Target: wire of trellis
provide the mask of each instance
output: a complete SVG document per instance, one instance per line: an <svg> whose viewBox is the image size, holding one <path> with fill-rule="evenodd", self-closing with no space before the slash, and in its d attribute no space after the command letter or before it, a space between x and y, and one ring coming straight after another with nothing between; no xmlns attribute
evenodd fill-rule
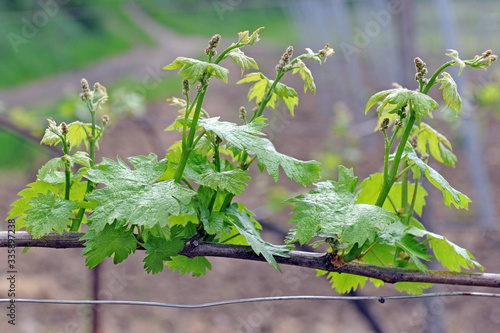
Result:
<svg viewBox="0 0 500 333"><path fill-rule="evenodd" d="M0 299L0 303L6 303L10 302L21 303L33 303L56 304L91 305L95 304L106 305L121 305L146 306L176 308L204 308L211 307L244 303L278 301L303 300L339 301L342 300L359 301L376 300L383 304L387 300L395 300L419 298L440 297L463 296L488 297L500 298L500 294L479 292L443 292L441 293L430 293L418 295L373 296L333 296L311 295L278 296L272 297L263 297L247 298L196 304L181 304L156 302L138 301L102 300L61 300L39 299Z"/></svg>

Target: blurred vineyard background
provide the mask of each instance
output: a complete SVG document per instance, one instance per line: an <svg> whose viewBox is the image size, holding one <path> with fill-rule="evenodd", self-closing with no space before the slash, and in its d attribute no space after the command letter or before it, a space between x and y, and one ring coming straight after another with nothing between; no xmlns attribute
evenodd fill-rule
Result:
<svg viewBox="0 0 500 333"><path fill-rule="evenodd" d="M30 1L0 0L0 216L5 217L17 193L36 178L36 171L47 160L61 153L57 150L38 146L49 117L61 121L87 120L87 112L79 97L81 77L106 85L110 98L102 113L111 115L111 125L101 142L98 159L154 154L162 157L179 135L164 131L178 113L165 99L181 95L181 79L176 73L161 70L178 56L201 58L210 36L220 32L223 46L236 40L237 32L265 27L260 33L262 41L244 51L258 61L262 72L271 77L276 64L287 45L294 45L296 55L306 47L321 49L328 41L337 53L322 66L309 64L318 87L316 96L302 93L302 83L294 77L285 77L285 82L297 90L300 100L294 119L280 106L267 114L271 121L266 133L280 151L301 159L316 159L323 163L323 178L334 179L339 163L353 168L360 181L382 165L383 135L375 133L376 113L363 114L366 101L374 92L390 88L393 81L411 89L415 88L413 57L420 56L431 71L447 60L445 49L456 49L465 60L488 49L500 53L500 7L496 1L329 0L253 1L229 0L191 1L50 0ZM18 305L18 326L8 327L5 316L0 316L0 332L98 332L138 332L192 332L196 330L239 332L476 332L491 331L500 324L500 305L490 300L435 300L427 301L400 301L383 304L297 302L234 306L202 310L100 307L94 323L91 309L77 306ZM37 249L19 256L19 297L81 299L94 297L188 303L277 294L333 294L328 282L311 271L285 267L283 275L264 264L213 259L213 271L201 278L181 277L169 271L149 277L142 268L140 252L116 267L109 261L101 265L99 282L85 267L80 250ZM460 88L464 102L460 116L438 110L428 122L449 137L459 161L455 169L432 165L473 201L470 212L443 209L440 195L431 189L422 223L471 251L489 272L500 272L498 207L500 195L500 64L495 64L487 71L465 70L459 78L457 68L450 69ZM279 203L305 190L283 179L275 187L271 178L253 169L254 185L242 198L264 224L265 238L281 244L290 208ZM239 68L228 61L222 65L230 69L230 83L212 81L206 99L206 109L213 115L237 122L239 106L254 107L246 98L248 86L234 85L241 75ZM392 286L356 291L360 294L394 294ZM435 287L434 291L461 290L465 288ZM6 290L6 280L0 280L0 290ZM436 87L431 96L441 101Z"/></svg>

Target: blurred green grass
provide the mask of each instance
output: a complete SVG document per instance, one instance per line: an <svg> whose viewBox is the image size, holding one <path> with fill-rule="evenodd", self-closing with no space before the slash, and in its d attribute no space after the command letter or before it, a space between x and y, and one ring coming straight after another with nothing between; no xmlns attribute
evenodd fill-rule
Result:
<svg viewBox="0 0 500 333"><path fill-rule="evenodd" d="M0 3L0 32L5 38L0 39L0 48L2 52L2 63L0 67L0 87L8 87L17 86L30 81L83 66L123 52L138 43L152 44L153 40L130 18L124 8L124 2L117 0L105 0L98 2L73 1L63 6L44 8L40 3L28 1L24 2Z"/></svg>
<svg viewBox="0 0 500 333"><path fill-rule="evenodd" d="M137 0L137 4L151 17L161 24L182 34L203 36L208 38L217 33L227 37L235 36L238 32L248 30L252 32L263 25L266 29L260 34L265 35L266 41L271 42L279 47L285 47L297 41L298 37L294 32L292 23L287 18L279 2L263 1L211 1L188 0L180 1L148 0Z"/></svg>
<svg viewBox="0 0 500 333"><path fill-rule="evenodd" d="M0 159L0 170L12 170L20 172L32 171L32 167L35 160L46 159L48 155L33 142L28 142L19 138L19 136L6 131L0 131L0 142L2 143L0 146L0 154L3 158Z"/></svg>

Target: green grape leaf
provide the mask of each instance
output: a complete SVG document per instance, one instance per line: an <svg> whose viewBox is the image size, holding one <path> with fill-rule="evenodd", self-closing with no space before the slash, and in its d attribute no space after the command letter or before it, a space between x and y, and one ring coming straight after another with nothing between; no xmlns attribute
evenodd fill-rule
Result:
<svg viewBox="0 0 500 333"><path fill-rule="evenodd" d="M45 131L44 136L43 136L41 141L40 144L43 144L51 146L56 145L61 141L60 137L49 129L48 127Z"/></svg>
<svg viewBox="0 0 500 333"><path fill-rule="evenodd" d="M75 217L72 211L78 208L73 202L59 198L51 191L46 194L40 193L35 197L33 197L26 203L32 207L25 210L26 217L24 223L29 231L31 231L34 238L38 238L50 232L54 229L60 233L64 231L71 222L70 219Z"/></svg>
<svg viewBox="0 0 500 333"><path fill-rule="evenodd" d="M393 90L392 88L391 90L387 90L381 91L376 93L370 97L365 108L365 114L367 114L369 109L374 105L379 102L380 102L386 98ZM380 111L385 108L378 107L380 108L377 108L377 111Z"/></svg>
<svg viewBox="0 0 500 333"><path fill-rule="evenodd" d="M460 95L459 95L457 86L454 80L449 73L445 72L441 72L442 78L435 80L441 84L439 89L443 89L443 98L447 104L447 108L450 108L456 111L456 115L457 117L461 109L462 101Z"/></svg>
<svg viewBox="0 0 500 333"><path fill-rule="evenodd" d="M409 294L415 295L419 295L423 293L423 289L427 289L433 286L433 284L431 283L417 282L396 282L395 287L400 292L404 291Z"/></svg>
<svg viewBox="0 0 500 333"><path fill-rule="evenodd" d="M212 268L211 263L204 257L198 256L200 257L190 258L182 255L179 255L172 257L173 258L164 264L170 269L174 271L180 271L179 274L182 275L189 273L193 276L197 276L206 275L206 269L211 270Z"/></svg>
<svg viewBox="0 0 500 333"><path fill-rule="evenodd" d="M202 186L200 186L198 190L197 195L193 200L194 206L195 206L201 221L203 223L204 229L207 233L212 235L221 234L225 234L230 232L230 227L224 220L224 213L222 212L215 211L215 208L211 213L207 208L212 198L216 191L214 191ZM214 204L214 208L215 206L218 204ZM219 196L219 193L216 195Z"/></svg>
<svg viewBox="0 0 500 333"><path fill-rule="evenodd" d="M198 217L194 214L187 214L181 213L178 215L172 215L168 217L168 221L171 226L178 225L184 225L190 222L198 222Z"/></svg>
<svg viewBox="0 0 500 333"><path fill-rule="evenodd" d="M386 105L387 106L378 111L378 115L377 126L375 127L374 132L376 132L380 129L383 122L385 118L389 119L388 127L389 127L394 123L396 119L399 119L399 115L396 113L389 113L392 109L392 107Z"/></svg>
<svg viewBox="0 0 500 333"><path fill-rule="evenodd" d="M159 237L149 236L146 243L143 245L146 250L146 256L143 261L144 263L144 267L148 273L156 274L163 271L164 265L164 261L169 260L174 256L184 248L184 243L181 239L177 239L167 240L163 237ZM174 233L173 229L171 233Z"/></svg>
<svg viewBox="0 0 500 333"><path fill-rule="evenodd" d="M203 136L198 142L194 150L197 154L199 154L203 156L209 156L210 154L213 150L213 145L211 141L205 136Z"/></svg>
<svg viewBox="0 0 500 333"><path fill-rule="evenodd" d="M368 279L367 277L346 273L331 272L327 275L327 279L330 281L332 288L336 290L339 294L347 293L358 290L358 286L363 289Z"/></svg>
<svg viewBox="0 0 500 333"><path fill-rule="evenodd" d="M161 182L149 185L121 185L110 186L98 190L89 195L88 198L97 201L98 205L89 219L91 223L91 228L95 230L101 230L107 224L113 223L114 219L123 220L133 225L144 226L151 228L156 224L168 229L167 221L168 215L178 215L181 211L181 204L187 205L190 201L195 192L185 188L171 180L167 180Z"/></svg>
<svg viewBox="0 0 500 333"><path fill-rule="evenodd" d="M482 265L478 263L469 251L455 244L447 239L443 236L430 232L426 230L414 227L411 227L407 232L417 237L426 237L429 244L433 251L436 258L441 262L443 266L451 270L460 272L462 266L466 269L477 267L478 267L482 270L484 269Z"/></svg>
<svg viewBox="0 0 500 333"><path fill-rule="evenodd" d="M361 190L358 196L356 204L368 204L375 205L379 194L381 192L383 185L383 174L379 173L372 174L360 184ZM423 209L426 203L425 198L428 194L426 190L419 183L415 203L414 210L420 217ZM388 196L396 206L397 208L402 207L401 201L402 191L402 182L393 184ZM408 183L408 201L412 203L415 184ZM395 213L397 213L389 200L384 201L383 208Z"/></svg>
<svg viewBox="0 0 500 333"><path fill-rule="evenodd" d="M208 217L202 220L205 229L208 234L225 234L229 232L230 232L230 227L225 224L224 217L224 213L218 212L212 212Z"/></svg>
<svg viewBox="0 0 500 333"><path fill-rule="evenodd" d="M339 234L339 238L353 245L357 243L362 246L365 241L374 239L383 225L388 224L398 219L397 215L385 209L370 204L355 204L357 196L355 189L358 179L354 177L352 169L348 169L340 165L338 182L326 181L315 184L316 188L307 193L285 201L297 205L292 213L296 214L289 222L298 224L291 229L296 232L294 240L303 244L309 241L318 230L331 235Z"/></svg>
<svg viewBox="0 0 500 333"><path fill-rule="evenodd" d="M403 237L396 241L396 245L402 248L410 257L419 270L425 273L428 271L427 267L419 260L422 259L428 261L433 257L427 254L427 249L424 244L416 240L413 236L409 234L405 234Z"/></svg>
<svg viewBox="0 0 500 333"><path fill-rule="evenodd" d="M278 82L274 88L274 94L276 94L286 105L289 110L291 115L294 116L294 107L298 105L299 98L297 93L293 88L289 87L286 85ZM269 81L269 85L272 85L274 81L270 80Z"/></svg>
<svg viewBox="0 0 500 333"><path fill-rule="evenodd" d="M75 164L79 164L81 165L89 168L90 166L90 157L88 153L83 151L78 151L74 154L69 156L70 164L71 167L75 166L73 165Z"/></svg>
<svg viewBox="0 0 500 333"><path fill-rule="evenodd" d="M199 185L207 186L215 190L219 188L227 191L235 195L241 195L247 185L244 180L251 180L251 177L244 171L240 169L229 170L227 171L217 172L211 169L207 169L205 172L200 175Z"/></svg>
<svg viewBox="0 0 500 333"><path fill-rule="evenodd" d="M250 82L257 82L249 88L248 97L249 101L255 98L257 104L261 102L269 89L270 89L274 82L266 77L261 73L250 73L236 83L239 84ZM275 87L272 95L268 103L269 106L274 109L277 104L279 98L286 104L292 116L294 115L294 108L298 103L299 100L298 95L294 89L278 82Z"/></svg>
<svg viewBox="0 0 500 333"><path fill-rule="evenodd" d="M73 155L61 157L57 157L50 160L40 169L37 175L37 180L45 182L56 185L65 183L65 173L59 170L64 170L64 159L67 158L70 162L70 167L73 168L74 164L77 163L82 165L86 167L90 167L90 159L87 153L82 151L78 151ZM80 179L87 169L82 168L75 174L71 174L71 180L73 183L75 179Z"/></svg>
<svg viewBox="0 0 500 333"><path fill-rule="evenodd" d="M181 68L178 75L182 75L184 79L189 80L192 84L199 80L203 77L204 73L208 73L220 79L226 83L228 82L228 75L229 71L225 68L215 64L194 59L181 57L177 57L174 62L162 68L170 71L171 70Z"/></svg>
<svg viewBox="0 0 500 333"><path fill-rule="evenodd" d="M246 210L240 210L237 203L233 203L226 211L225 219L230 223L243 235L250 246L257 255L261 255L275 268L281 272L281 271L274 257L275 256L288 257L287 252L292 249L290 246L282 245L275 245L264 241L261 237L255 226L255 223Z"/></svg>
<svg viewBox="0 0 500 333"><path fill-rule="evenodd" d="M215 167L208 159L207 155L202 155L195 152L191 152L188 159L184 172L183 176L187 178L192 180L198 184L205 185L205 183L202 184L201 175L205 173L209 172L208 169L214 171ZM173 158L174 163L180 163L181 149L175 151L175 156L169 154L169 158ZM178 168L175 165L174 169Z"/></svg>
<svg viewBox="0 0 500 333"><path fill-rule="evenodd" d="M316 91L316 86L311 72L302 60L298 59L296 64L294 65L292 74L299 72L299 73L301 77L304 82L304 93L306 93L308 89L314 93L315 95ZM317 60L314 56L313 59ZM321 60L319 60L319 61L321 65Z"/></svg>
<svg viewBox="0 0 500 333"><path fill-rule="evenodd" d="M89 149L89 144L88 135L92 134L92 124L88 123L83 123L79 121L75 121L67 125L68 132L66 137L70 142L70 148L78 148L83 141L87 150ZM43 137L40 143L48 145L56 145L61 141L60 137L47 128ZM101 131L100 127L96 125L95 127L97 132ZM99 148L99 144L96 140L96 148L100 149ZM60 128L61 124L57 127ZM62 134L62 128L61 131Z"/></svg>
<svg viewBox="0 0 500 333"><path fill-rule="evenodd" d="M322 59L325 59L326 62L326 57L330 56L334 53L333 49L330 48L326 49L325 47L325 51L328 53L325 58L322 58L318 53L314 53L310 48L305 48L305 49L307 53L300 56L300 58L304 58L311 59L317 62L321 65L322 65Z"/></svg>
<svg viewBox="0 0 500 333"><path fill-rule="evenodd" d="M422 172L429 180L434 186L443 192L443 200L447 207L450 207L451 202L456 208L468 209L468 204L471 200L465 195L455 189L435 170L429 166L418 157L413 148L408 142L404 149L403 155L413 162Z"/></svg>
<svg viewBox="0 0 500 333"><path fill-rule="evenodd" d="M243 77L244 70L249 71L251 67L256 69L258 70L259 68L257 64L254 59L245 55L239 48L235 48L229 52L224 56L224 58L231 57L235 63L237 63L241 68L241 74Z"/></svg>
<svg viewBox="0 0 500 333"><path fill-rule="evenodd" d="M92 134L92 123L84 123L79 121L75 121L68 125L68 133L66 137L70 142L72 148L77 148L81 145L82 141L83 141L87 150L89 149L89 144L88 135ZM100 127L96 125L96 129L97 133L102 130ZM98 141L95 146L99 149Z"/></svg>
<svg viewBox="0 0 500 333"><path fill-rule="evenodd" d="M151 227L158 224L168 230L167 219L169 215L178 215L181 211L181 205L188 205L195 192L185 188L171 180L154 183L165 171L167 164L166 160L156 162L156 155L152 154L147 157L141 156L132 157L128 159L136 169L132 170L120 159L116 162L107 159L95 169L89 170L87 177L93 182L107 184L105 188L99 189L89 195L88 198L97 201L98 205L89 219L91 223L91 228L97 231L102 230L106 224L111 224L116 219L133 225Z"/></svg>
<svg viewBox="0 0 500 333"><path fill-rule="evenodd" d="M363 262L377 265L388 266L394 261L394 254L397 247L381 243L378 243L368 252L363 256Z"/></svg>
<svg viewBox="0 0 500 333"><path fill-rule="evenodd" d="M372 96L369 100L365 109L365 113L375 104L380 101L382 102L377 109L379 111L383 110L386 106L391 105L392 108L389 112L393 113L399 110L410 102L415 113L417 124L420 125L421 119L422 117L426 117L432 110L438 108L438 103L427 95L416 91L405 89L396 88L379 92Z"/></svg>
<svg viewBox="0 0 500 333"><path fill-rule="evenodd" d="M386 244L392 246L398 246L410 257L417 268L424 273L428 271L426 266L422 263L420 259L428 261L432 258L427 252L427 249L424 244L416 240L413 234L408 233L409 227L404 225L398 220L391 224L386 226L378 235L378 241L382 244Z"/></svg>
<svg viewBox="0 0 500 333"><path fill-rule="evenodd" d="M260 30L264 29L264 27L260 27L253 32L250 36L249 31L245 31L241 32L238 33L238 42L235 44L242 45L252 45L259 41L260 39L259 34L258 34Z"/></svg>
<svg viewBox="0 0 500 333"><path fill-rule="evenodd" d="M266 166L268 174L272 176L277 183L279 176L279 167L281 166L287 176L304 186L318 179L320 170L319 163L315 161L302 161L277 152L274 146L268 139L257 136L262 134L259 130L265 126L261 117L246 125L239 126L233 123L218 121L218 117L214 118L200 120L199 124L204 127L206 131L211 131L230 144L240 149L247 151L249 155L257 155L259 168L262 172Z"/></svg>
<svg viewBox="0 0 500 333"><path fill-rule="evenodd" d="M182 150L181 147L182 143L181 141L177 141L169 148L166 157L168 161L167 168L165 172L156 180L161 181L165 180L174 179L177 167L180 162L182 154ZM188 161L189 164L189 158Z"/></svg>
<svg viewBox="0 0 500 333"><path fill-rule="evenodd" d="M56 185L59 185L65 182L65 177L64 172L59 171L64 167L64 161L61 157L57 157L50 160L43 165L38 172L37 176L37 180L40 181Z"/></svg>
<svg viewBox="0 0 500 333"><path fill-rule="evenodd" d="M72 184L70 188L70 201L83 201L86 196L87 192L87 181L81 181L84 172L79 171L86 171L86 169L82 168L72 177ZM63 198L65 197L66 189L64 184L61 183L59 196Z"/></svg>
<svg viewBox="0 0 500 333"><path fill-rule="evenodd" d="M60 197L65 197L65 186L61 183L53 184L38 180L27 185L28 186L17 194L22 197L10 205L13 207L10 211L7 219L16 219L16 230L25 227L24 222L26 217L25 210L31 207L29 201L40 193L47 194L49 191L53 193L60 193ZM82 173L79 173L79 176L73 175L73 183L71 187L70 197L70 201L82 201L86 192L87 182L80 182Z"/></svg>
<svg viewBox="0 0 500 333"><path fill-rule="evenodd" d="M457 51L452 49L448 49L446 50L450 53L446 53L446 55L451 57L454 61L455 62L451 65L455 65L459 66L459 74L460 76L461 72L466 66L465 62L459 58L459 55Z"/></svg>
<svg viewBox="0 0 500 333"><path fill-rule="evenodd" d="M219 236L219 242L229 244L244 245L248 246L249 245L244 236L240 234L237 228L232 225L231 225L228 232ZM256 227L258 229L262 229L257 226Z"/></svg>
<svg viewBox="0 0 500 333"><path fill-rule="evenodd" d="M432 156L437 161L446 165L454 166L457 159L455 155L451 151L452 147L451 144L446 137L427 124L422 122L419 127L414 129L414 134L418 134L417 139L417 148L421 154L427 154L428 150ZM427 150L427 144L429 148Z"/></svg>
<svg viewBox="0 0 500 333"><path fill-rule="evenodd" d="M339 294L348 293L352 291L356 291L358 288L363 289L367 281L370 280L377 288L385 283L381 280L375 279L357 275L346 273L329 272L321 270L317 270L317 276L321 276L327 274L327 279L331 284L332 288L336 290Z"/></svg>
<svg viewBox="0 0 500 333"><path fill-rule="evenodd" d="M157 155L152 153L148 156L139 156L129 157L128 160L134 168L133 170L119 157L117 157L117 162L107 158L103 158L103 162L94 168L88 171L88 175L87 178L95 183L101 183L110 186L123 186L128 184L133 185L147 185L151 184L159 178L166 170L168 163L165 159L157 161Z"/></svg>
<svg viewBox="0 0 500 333"><path fill-rule="evenodd" d="M111 225L107 225L99 232L89 229L80 240L86 240L84 249L82 255L87 256L86 263L89 269L95 267L107 257L113 257L114 264L118 264L124 260L133 252L135 252L137 245L137 240L133 233L133 229L127 229L126 227L118 226L114 223Z"/></svg>
<svg viewBox="0 0 500 333"><path fill-rule="evenodd" d="M457 160L457 159L456 155L452 153L450 149L449 149L441 142L439 142L438 145L440 153L443 159L443 162L445 165L454 166Z"/></svg>

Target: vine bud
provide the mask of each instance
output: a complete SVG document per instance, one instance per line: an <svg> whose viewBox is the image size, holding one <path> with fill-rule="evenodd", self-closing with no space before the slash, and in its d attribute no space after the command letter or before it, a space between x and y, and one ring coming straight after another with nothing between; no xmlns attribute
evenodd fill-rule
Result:
<svg viewBox="0 0 500 333"><path fill-rule="evenodd" d="M418 144L418 135L413 135L411 138L410 142L413 147L413 148L417 148Z"/></svg>
<svg viewBox="0 0 500 333"><path fill-rule="evenodd" d="M205 51L205 54L209 56L214 56L218 53L214 50L218 45L221 37L220 34L216 34L210 39L209 44Z"/></svg>
<svg viewBox="0 0 500 333"><path fill-rule="evenodd" d="M245 107L241 106L239 109L239 115L240 119L245 119L246 115L246 111Z"/></svg>
<svg viewBox="0 0 500 333"><path fill-rule="evenodd" d="M217 34L213 36L209 42L209 44L212 49L217 47L220 41L221 35L219 34Z"/></svg>
<svg viewBox="0 0 500 333"><path fill-rule="evenodd" d="M488 50L483 53L481 57L480 56L476 56L472 64L469 65L474 68L485 69L490 66L492 62L497 61L498 57L497 55L491 54L491 50Z"/></svg>
<svg viewBox="0 0 500 333"><path fill-rule="evenodd" d="M222 139L217 135L215 137L215 145L220 145L221 142L222 144Z"/></svg>
<svg viewBox="0 0 500 333"><path fill-rule="evenodd" d="M100 104L106 102L108 99L107 91L105 87L98 82L97 81L94 85L94 98L97 99L97 102L94 102L94 106L96 110L97 109L100 107Z"/></svg>
<svg viewBox="0 0 500 333"><path fill-rule="evenodd" d="M81 85L83 93L87 93L90 92L88 81L84 78L82 78L81 81Z"/></svg>
<svg viewBox="0 0 500 333"><path fill-rule="evenodd" d="M284 53L281 58L278 64L275 69L279 72L281 70L288 64L293 53L293 46L289 46Z"/></svg>
<svg viewBox="0 0 500 333"><path fill-rule="evenodd" d="M209 56L214 56L218 53L217 52L209 47L208 46L205 50L205 54Z"/></svg>
<svg viewBox="0 0 500 333"><path fill-rule="evenodd" d="M421 58L417 57L414 59L415 65L417 72L419 72L424 68L426 67L425 61L424 63Z"/></svg>
<svg viewBox="0 0 500 333"><path fill-rule="evenodd" d="M57 124L54 120L50 119L47 119L49 124L49 130L55 133L59 133L60 129L58 128Z"/></svg>
<svg viewBox="0 0 500 333"><path fill-rule="evenodd" d="M386 131L388 127L390 120L389 118L384 118L382 122L379 130L382 131Z"/></svg>
<svg viewBox="0 0 500 333"><path fill-rule="evenodd" d="M482 57L485 58L489 57L492 53L492 50L490 49L482 53Z"/></svg>
<svg viewBox="0 0 500 333"><path fill-rule="evenodd" d="M182 94L186 96L189 94L190 88L189 81L187 80L183 80L182 83Z"/></svg>
<svg viewBox="0 0 500 333"><path fill-rule="evenodd" d="M59 125L61 126L62 135L64 135L68 134L69 131L65 122L63 122Z"/></svg>

